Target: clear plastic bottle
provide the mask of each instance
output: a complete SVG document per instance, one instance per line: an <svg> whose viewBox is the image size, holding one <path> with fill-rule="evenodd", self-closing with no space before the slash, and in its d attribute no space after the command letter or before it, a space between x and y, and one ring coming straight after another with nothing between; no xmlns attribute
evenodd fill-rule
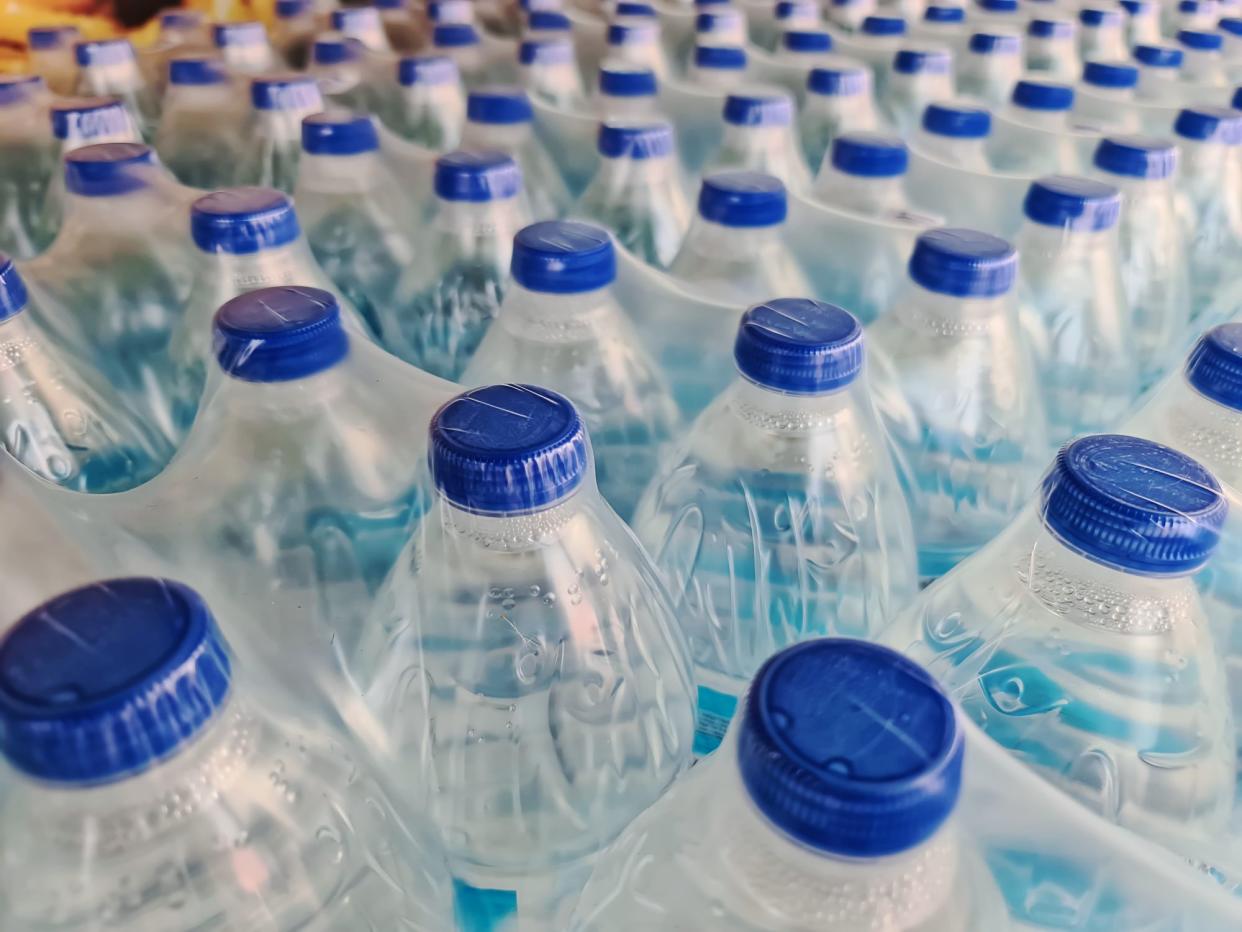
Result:
<svg viewBox="0 0 1242 932"><path fill-rule="evenodd" d="M805 295L813 293L808 280L783 238L787 207L786 191L779 179L758 173L734 171L705 176L698 197L697 214L679 251L668 270L699 295L738 305L755 303L776 295Z"/></svg>
<svg viewBox="0 0 1242 932"><path fill-rule="evenodd" d="M393 51L402 54L409 54L425 46L429 37L424 18L410 0L376 0L375 5L379 12L382 25L389 44Z"/></svg>
<svg viewBox="0 0 1242 932"><path fill-rule="evenodd" d="M884 217L904 212L908 206L903 184L908 166L908 149L899 137L873 133L852 132L838 136L815 181L814 194L817 200L834 208L872 217Z"/></svg>
<svg viewBox="0 0 1242 932"><path fill-rule="evenodd" d="M573 42L569 38L541 39L526 39L519 45L518 58L522 83L532 98L541 100L555 107L566 110L580 109L585 102L585 92L576 60Z"/></svg>
<svg viewBox="0 0 1242 932"><path fill-rule="evenodd" d="M687 77L691 83L702 90L723 93L731 91L738 87L745 81L748 64L748 56L746 50L740 46L695 45L687 71Z"/></svg>
<svg viewBox="0 0 1242 932"><path fill-rule="evenodd" d="M1183 54L1180 75L1182 81L1191 83L1199 87L1220 87L1229 83L1225 71L1223 51L1223 35L1219 32L1212 32L1184 29L1177 33L1177 42Z"/></svg>
<svg viewBox="0 0 1242 932"><path fill-rule="evenodd" d="M319 264L362 317L374 338L384 342L380 308L392 303L401 274L417 260L414 245L418 212L398 180L382 161L378 129L374 118L366 114L335 110L306 117L302 125L302 157L294 195L309 244Z"/></svg>
<svg viewBox="0 0 1242 932"><path fill-rule="evenodd" d="M986 142L991 132L991 114L986 108L974 104L949 100L930 102L923 112L920 130L913 138L912 144L919 153L929 155L951 165L979 172L989 172L990 166Z"/></svg>
<svg viewBox="0 0 1242 932"><path fill-rule="evenodd" d="M859 33L865 19L876 11L878 5L876 0L832 0L827 10L827 17L832 24L847 34Z"/></svg>
<svg viewBox="0 0 1242 932"><path fill-rule="evenodd" d="M658 80L654 71L649 67L609 58L601 63L595 100L602 121L653 119L659 116Z"/></svg>
<svg viewBox="0 0 1242 932"><path fill-rule="evenodd" d="M693 45L724 47L745 47L748 41L746 16L742 9L728 4L711 5L695 15Z"/></svg>
<svg viewBox="0 0 1242 932"><path fill-rule="evenodd" d="M1226 830L1234 797L1235 745L1222 667L1195 588L1194 575L1211 556L1228 509L1217 482L1201 464L1170 448L1132 437L1108 434L1087 436L1063 447L1038 488L1033 502L1001 537L923 592L885 637L936 675L986 734L1105 818L1157 838L1192 835L1220 838Z"/></svg>
<svg viewBox="0 0 1242 932"><path fill-rule="evenodd" d="M1083 60L1096 59L1113 60L1126 58L1129 52L1125 34L1125 16L1123 10L1112 7L1084 7L1078 11L1079 31L1079 48Z"/></svg>
<svg viewBox="0 0 1242 932"><path fill-rule="evenodd" d="M1035 369L1016 312L1013 289L1017 275L1017 252L999 237L962 229L937 229L919 236L909 263L907 288L884 314L868 328L872 395L888 430L898 471L910 504L919 550L919 573L924 581L938 578L1005 528L1024 504L1046 460L1048 447L1046 423Z"/></svg>
<svg viewBox="0 0 1242 932"><path fill-rule="evenodd" d="M1027 23L1025 56L1026 66L1029 71L1042 73L1052 77L1067 80L1076 79L1081 74L1082 64L1079 56L1076 24L1072 20L1056 18L1036 18Z"/></svg>
<svg viewBox="0 0 1242 932"><path fill-rule="evenodd" d="M1015 85L1023 74L1023 62L1020 35L1004 32L975 32L970 37L957 74L957 91L963 95L977 97L989 105L998 106L1009 102Z"/></svg>
<svg viewBox="0 0 1242 932"><path fill-rule="evenodd" d="M780 53L787 62L810 69L829 59L833 44L832 35L825 29L787 29L780 36ZM781 2L790 2L790 0L781 0Z"/></svg>
<svg viewBox="0 0 1242 932"><path fill-rule="evenodd" d="M172 447L163 436L140 422L100 375L77 359L65 356L27 309L27 290L11 259L0 253L0 397L0 440L5 451L24 467L49 482L80 492L97 493L116 492L135 487L155 475L172 455Z"/></svg>
<svg viewBox="0 0 1242 932"><path fill-rule="evenodd" d="M964 34L966 18L966 11L962 6L954 5L929 4L925 7L922 18L914 32L922 37L954 44L960 46Z"/></svg>
<svg viewBox="0 0 1242 932"><path fill-rule="evenodd" d="M238 100L237 88L229 79L223 63L213 57L196 53L188 53L170 58L168 65L168 83L163 102L163 114L153 144L161 160L184 185L212 191L227 186L235 179L236 161L243 144L243 126L247 111Z"/></svg>
<svg viewBox="0 0 1242 932"><path fill-rule="evenodd" d="M264 24L256 21L216 23L213 28L213 41L217 52L231 72L243 75L253 75L273 70L277 63L275 54L270 45Z"/></svg>
<svg viewBox="0 0 1242 932"><path fill-rule="evenodd" d="M1084 63L1080 82L1075 89L1074 109L1072 117L1076 125L1089 125L1111 132L1134 132L1140 127L1141 119L1134 104L1139 80L1139 69L1129 62L1094 60Z"/></svg>
<svg viewBox="0 0 1242 932"><path fill-rule="evenodd" d="M707 928L719 932L772 932L795 929L822 932L1003 932L1010 927L1005 905L980 851L954 815L962 780L964 737L952 701L922 668L886 648L854 640L825 637L791 647L771 658L758 672L722 751L699 765L631 826L598 862L569 927L574 932L675 932Z"/></svg>
<svg viewBox="0 0 1242 932"><path fill-rule="evenodd" d="M526 39L540 40L559 39L572 39L572 24L568 16L559 9L534 9L526 12L524 35Z"/></svg>
<svg viewBox="0 0 1242 932"><path fill-rule="evenodd" d="M658 268L667 269L677 254L692 220L693 212L683 187L676 155L673 128L668 122L635 121L606 121L600 125L597 142L600 166L572 212L605 226L626 249L643 261Z"/></svg>
<svg viewBox="0 0 1242 932"><path fill-rule="evenodd" d="M250 83L250 97L252 113L245 146L239 161L238 178L241 183L272 188L291 193L296 183L301 144L301 123L306 116L323 111L323 101L317 81L307 74L286 73L256 77Z"/></svg>
<svg viewBox="0 0 1242 932"><path fill-rule="evenodd" d="M1025 79L1017 82L1014 86L1006 113L1009 118L1024 125L1048 130L1065 131L1070 128L1070 119L1074 101L1074 91L1073 86L1042 79Z"/></svg>
<svg viewBox="0 0 1242 932"><path fill-rule="evenodd" d="M329 107L359 110L370 113L385 113L390 108L392 64L390 58L376 56L359 40L336 33L319 33L311 48L311 59L306 72L318 81L321 95ZM379 73L381 66L388 72L381 77Z"/></svg>
<svg viewBox="0 0 1242 932"><path fill-rule="evenodd" d="M469 23L437 23L432 29L432 46L435 54L451 58L455 62L464 85L469 88L482 84L488 80L489 71L485 54L481 46L481 39L475 27Z"/></svg>
<svg viewBox="0 0 1242 932"><path fill-rule="evenodd" d="M1208 30L1214 27L1220 14L1220 4L1215 0L1180 0L1176 5L1166 4L1163 9L1170 27L1168 32L1177 32L1181 30Z"/></svg>
<svg viewBox="0 0 1242 932"><path fill-rule="evenodd" d="M931 101L953 96L954 90L952 57L947 49L919 49L904 46L896 52L886 77L883 98L883 105L891 124L904 136L918 126L925 108Z"/></svg>
<svg viewBox="0 0 1242 932"><path fill-rule="evenodd" d="M918 591L914 537L909 514L863 374L863 331L857 320L840 308L803 298L779 298L752 307L742 316L734 349L738 378L703 412L663 462L643 496L632 525L672 588L675 609L690 645L699 697L695 753L701 757L715 750L750 679L769 656L792 643L824 636L873 637Z"/></svg>
<svg viewBox="0 0 1242 932"><path fill-rule="evenodd" d="M684 642L657 569L595 489L588 433L571 402L554 392L527 385L500 385L471 390L446 403L431 420L429 458L436 498L381 596L352 672L408 768L409 781L434 785L433 812L444 837L455 879L459 922L467 928L565 928L565 919L595 855L661 794L686 765L691 751L694 700Z"/></svg>
<svg viewBox="0 0 1242 932"><path fill-rule="evenodd" d="M1048 176L1032 183L1024 201L1025 221L1015 241L1021 260L1018 294L1021 320L1036 364L1047 416L1049 442L1056 447L1078 435L1110 429L1120 421L1140 392L1140 373L1134 365L1135 352L1129 308L1124 288L1118 232L1121 198L1117 188L1103 182L1065 176Z"/></svg>
<svg viewBox="0 0 1242 932"><path fill-rule="evenodd" d="M1019 31L1024 19L1024 11L1020 8L1018 0L976 0L972 5L972 19L988 27Z"/></svg>
<svg viewBox="0 0 1242 932"><path fill-rule="evenodd" d="M78 27L70 24L31 27L27 32L27 55L32 72L41 75L52 92L59 95L69 95L75 92L77 69L74 47L82 38Z"/></svg>
<svg viewBox="0 0 1242 932"><path fill-rule="evenodd" d="M459 377L496 314L507 287L514 235L532 220L524 195L522 173L513 158L499 151L458 151L440 157L435 169L436 212L425 234L414 244L421 259L404 273L391 309L393 320L381 323L385 347L403 359L431 373L454 380Z"/></svg>
<svg viewBox="0 0 1242 932"><path fill-rule="evenodd" d="M1178 100L1182 91L1178 86L1180 70L1185 56L1180 48L1154 44L1136 46L1133 55L1140 74L1135 94L1139 100L1166 103Z"/></svg>
<svg viewBox="0 0 1242 932"><path fill-rule="evenodd" d="M607 57L650 68L661 81L666 80L672 70L661 42L659 23L646 18L624 17L615 20L609 24L606 35Z"/></svg>
<svg viewBox="0 0 1242 932"><path fill-rule="evenodd" d="M67 932L111 922L135 932L184 932L205 927L292 930L318 925L327 928L402 928L417 932L441 932L452 925L451 883L434 833L405 808L396 808L353 744L318 722L312 727L279 711L264 697L262 673L240 668L211 610L193 589L165 578L107 579L60 595L23 616L0 643L0 738L5 794L0 799L0 895L6 903L6 928L14 932ZM233 624L261 623L263 606L254 605L254 618L232 620Z"/></svg>
<svg viewBox="0 0 1242 932"><path fill-rule="evenodd" d="M273 49L287 66L296 70L304 69L309 64L311 44L318 29L312 0L275 0L273 9L274 17L271 28L270 43Z"/></svg>
<svg viewBox="0 0 1242 932"><path fill-rule="evenodd" d="M41 227L47 190L56 167L48 108L50 101L47 86L42 77L33 74L0 76L0 252L22 259L35 255L45 245Z"/></svg>
<svg viewBox="0 0 1242 932"><path fill-rule="evenodd" d="M805 34L830 35L821 29L822 23L818 5L810 0L778 0L773 8L774 29L762 44L767 49L774 52L781 49L789 50L789 45L785 37L790 33ZM831 45L831 35L828 46L820 51L828 51Z"/></svg>
<svg viewBox="0 0 1242 932"><path fill-rule="evenodd" d="M572 198L566 183L550 153L534 132L532 107L529 98L520 87L508 85L488 85L471 91L467 100L466 122L463 134L464 148L475 150L497 150L505 152L515 159L521 170L523 187L533 215L542 219L562 216L569 208Z"/></svg>
<svg viewBox="0 0 1242 932"><path fill-rule="evenodd" d="M740 88L726 96L723 109L724 134L720 145L705 172L736 169L760 172L779 178L790 191L805 191L809 189L811 177L793 130L795 103L791 95L782 89L770 86L753 85Z"/></svg>
<svg viewBox="0 0 1242 932"><path fill-rule="evenodd" d="M579 222L545 221L523 228L515 238L511 267L512 281L497 316L460 379L467 386L509 382L537 384L569 397L591 433L600 493L623 519L629 521L648 477L655 472L660 453L680 428L680 416L662 371L643 346L626 313L611 292L617 268L611 239L604 229Z"/></svg>
<svg viewBox="0 0 1242 932"><path fill-rule="evenodd" d="M452 58L442 55L403 57L397 65L398 96L389 125L402 137L437 152L449 151L459 145L465 122L466 99L460 73Z"/></svg>
<svg viewBox="0 0 1242 932"><path fill-rule="evenodd" d="M1123 205L1120 229L1124 284L1131 313L1131 328L1136 351L1136 363L1144 388L1154 383L1175 361L1190 314L1190 296L1187 269L1187 246L1178 220L1173 176L1177 165L1177 149L1168 141L1140 136L1115 136L1102 139L1093 157L1097 176L1121 189Z"/></svg>
<svg viewBox="0 0 1242 932"><path fill-rule="evenodd" d="M807 164L816 170L821 166L835 139L846 132L874 131L880 125L873 97L871 71L864 65L844 59L823 62L808 74L805 98L799 118L800 131Z"/></svg>
<svg viewBox="0 0 1242 932"><path fill-rule="evenodd" d="M1131 48L1146 44L1158 43L1161 38L1161 32L1159 12L1160 6L1155 0L1120 0L1120 4L1126 13L1125 24L1126 45Z"/></svg>
<svg viewBox="0 0 1242 932"><path fill-rule="evenodd" d="M200 10L172 9L161 13L158 18L159 33L155 42L138 52L140 63L148 81L162 97L166 90L169 58L179 54L204 54L211 46L211 31L206 18Z"/></svg>
<svg viewBox="0 0 1242 932"><path fill-rule="evenodd" d="M149 141L153 139L160 115L159 98L154 89L149 87L139 67L133 47L126 38L79 42L75 47L75 58L79 69L74 93L91 96L105 96L119 98L128 110L144 140Z"/></svg>
<svg viewBox="0 0 1242 932"><path fill-rule="evenodd" d="M333 9L330 15L331 28L347 36L363 43L370 51L380 53L391 53L391 48L378 9L374 5Z"/></svg>

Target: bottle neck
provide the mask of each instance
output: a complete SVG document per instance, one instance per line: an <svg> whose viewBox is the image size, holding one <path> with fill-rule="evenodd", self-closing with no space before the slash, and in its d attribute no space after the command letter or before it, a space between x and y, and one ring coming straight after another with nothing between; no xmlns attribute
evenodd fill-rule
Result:
<svg viewBox="0 0 1242 932"><path fill-rule="evenodd" d="M471 239L510 239L524 224L524 212L520 194L507 198L481 202L438 200L435 222L436 229L441 233Z"/></svg>
<svg viewBox="0 0 1242 932"><path fill-rule="evenodd" d="M1223 78L1223 60L1219 51L1201 49L1183 48L1183 58L1181 73L1183 79L1200 82L1208 82L1215 83Z"/></svg>
<svg viewBox="0 0 1242 932"><path fill-rule="evenodd" d="M818 199L832 207L870 216L875 216L901 210L905 207L904 176L876 177L864 177L847 174L826 163L815 182L815 193Z"/></svg>
<svg viewBox="0 0 1242 932"><path fill-rule="evenodd" d="M127 93L139 90L143 85L143 79L136 62L131 60L105 65L93 65L79 70L80 78L83 88L93 95L105 95L117 93Z"/></svg>
<svg viewBox="0 0 1242 932"><path fill-rule="evenodd" d="M526 143L531 136L531 124L527 122L508 124L486 124L467 121L464 128L463 139L465 147L496 148L507 151L513 150Z"/></svg>
<svg viewBox="0 0 1242 932"><path fill-rule="evenodd" d="M1023 66L1020 57L1014 54L968 53L965 58L963 69L967 74L979 80L987 80L1015 82L1020 74Z"/></svg>
<svg viewBox="0 0 1242 932"><path fill-rule="evenodd" d="M260 136L272 141L301 148L301 126L304 118L318 112L321 108L310 108L275 110L255 110L256 118L255 127Z"/></svg>
<svg viewBox="0 0 1242 932"><path fill-rule="evenodd" d="M1018 251L1024 258L1023 274L1035 270L1027 268L1026 262L1037 262L1042 257L1046 260L1053 260L1057 263L1070 262L1081 258L1085 259L1100 250L1114 249L1117 242L1117 227L1096 231L1081 231L1036 223L1028 220L1023 225L1017 238Z"/></svg>
<svg viewBox="0 0 1242 932"><path fill-rule="evenodd" d="M889 77L890 92L899 97L916 98L921 100L948 99L954 96L953 80L951 75L925 72L917 73L905 73L893 71ZM921 118L921 113L917 115Z"/></svg>
<svg viewBox="0 0 1242 932"><path fill-rule="evenodd" d="M242 255L220 252L211 253L198 251L199 261L194 291L224 296L224 300L241 293L272 286L318 284L322 277L316 272L312 277L311 258L303 240L299 239L293 242ZM213 315L216 307L209 310Z"/></svg>
<svg viewBox="0 0 1242 932"><path fill-rule="evenodd" d="M125 193L98 197L79 195L66 190L64 213L66 227L82 225L113 233L120 232L148 232L152 211L159 211L166 206L158 191L150 184Z"/></svg>
<svg viewBox="0 0 1242 932"><path fill-rule="evenodd" d="M272 67L274 58L270 45L265 42L242 45L236 45L226 46L221 49L221 55L227 65L231 69L248 73L256 73L268 70Z"/></svg>
<svg viewBox="0 0 1242 932"><path fill-rule="evenodd" d="M717 261L757 261L761 251L780 242L782 226L778 224L764 227L731 227L709 221L698 215L687 234L685 246L697 253Z"/></svg>
<svg viewBox="0 0 1242 932"><path fill-rule="evenodd" d="M527 513L500 515L479 514L460 508L442 495L437 495L437 510L445 533L463 538L482 550L506 553L518 553L534 551L555 544L566 525L582 513L584 502L584 489L580 487L551 506Z"/></svg>
<svg viewBox="0 0 1242 932"><path fill-rule="evenodd" d="M813 394L791 394L753 382L744 376L738 376L730 390L730 405L741 419L768 434L783 435L800 435L816 433L833 427L842 411L854 404L853 387L864 384L861 375L852 382L835 390Z"/></svg>
<svg viewBox="0 0 1242 932"><path fill-rule="evenodd" d="M1025 126L1054 131L1065 131L1069 128L1070 111L1060 110L1042 110L1017 106L1011 104L1008 110L1010 117L1015 121Z"/></svg>
<svg viewBox="0 0 1242 932"><path fill-rule="evenodd" d="M703 90L723 92L732 90L742 84L746 76L742 69L704 68L692 65L689 70L689 76L693 85Z"/></svg>
<svg viewBox="0 0 1242 932"><path fill-rule="evenodd" d="M179 84L170 84L165 92L163 102L164 113L168 113L174 109L199 110L219 110L234 107L236 98L236 89L226 82L217 84L201 85Z"/></svg>
<svg viewBox="0 0 1242 932"><path fill-rule="evenodd" d="M589 291L570 294L558 294L532 291L512 280L506 291L497 319L502 327L520 339L548 343L566 343L583 341L598 332L596 323L602 317L616 311L609 286Z"/></svg>
<svg viewBox="0 0 1242 932"><path fill-rule="evenodd" d="M1162 100L1172 93L1178 81L1178 70L1171 68L1161 68L1138 64L1139 79L1136 88L1136 93L1140 98L1152 100Z"/></svg>
<svg viewBox="0 0 1242 932"><path fill-rule="evenodd" d="M905 299L896 301L891 311L912 329L929 332L942 337L964 336L987 333L997 326L1013 319L1013 293L987 297L965 297L934 292L908 279Z"/></svg>
<svg viewBox="0 0 1242 932"><path fill-rule="evenodd" d="M609 189L616 190L635 188L645 188L652 185L663 184L677 178L677 167L672 156L641 158L630 158L622 156L614 158L602 157L596 178Z"/></svg>
<svg viewBox="0 0 1242 932"><path fill-rule="evenodd" d="M986 142L985 138L965 138L940 135L920 129L916 134L914 146L919 152L928 155L955 166L976 171L989 171L990 167L987 155Z"/></svg>
<svg viewBox="0 0 1242 932"><path fill-rule="evenodd" d="M378 152L367 152L350 155L334 155L312 154L303 151L299 159L297 193L312 192L334 193L347 192L368 192L381 190L387 180L385 169Z"/></svg>

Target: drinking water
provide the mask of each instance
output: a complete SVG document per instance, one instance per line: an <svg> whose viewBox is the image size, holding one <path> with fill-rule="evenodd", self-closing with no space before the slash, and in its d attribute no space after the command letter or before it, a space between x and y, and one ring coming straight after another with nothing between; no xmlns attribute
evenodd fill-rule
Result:
<svg viewBox="0 0 1242 932"><path fill-rule="evenodd" d="M1136 47L1140 45L1158 43L1161 37L1161 29L1159 19L1160 5L1154 0L1120 0L1120 4L1125 12L1125 38L1128 47Z"/></svg>
<svg viewBox="0 0 1242 932"><path fill-rule="evenodd" d="M863 379L863 330L856 319L838 307L802 298L777 298L751 308L742 316L734 349L738 378L701 414L652 479L633 519L634 529L667 579L695 668L699 713L694 750L699 757L714 752L751 677L768 657L792 643L824 636L872 637L916 593L918 582L913 529L880 424Z"/></svg>
<svg viewBox="0 0 1242 932"><path fill-rule="evenodd" d="M807 79L805 99L799 117L799 128L807 164L817 172L836 138L847 132L864 132L878 130L879 122L872 93L872 76L869 69L858 63L841 59L822 63L810 72Z"/></svg>
<svg viewBox="0 0 1242 932"><path fill-rule="evenodd" d="M580 73L576 62L573 43L568 39L530 39L522 42L519 47L518 58L523 85L532 98L541 100L561 109L576 109L581 107L586 99Z"/></svg>
<svg viewBox="0 0 1242 932"><path fill-rule="evenodd" d="M196 53L171 58L168 65L168 84L163 101L163 112L153 145L161 160L179 181L188 186L209 190L225 187L233 182L237 168L236 161L243 143L245 111L238 103L236 90L222 64L212 57Z"/></svg>
<svg viewBox="0 0 1242 932"><path fill-rule="evenodd" d="M999 106L1009 102L1015 85L1023 74L1023 63L1020 36L1011 32L976 32L971 35L957 73L957 91L963 95L975 97L992 106Z"/></svg>
<svg viewBox="0 0 1242 932"><path fill-rule="evenodd" d="M1076 125L1087 125L1110 133L1129 133L1139 130L1141 119L1137 109L1134 105L1139 78L1139 69L1128 62L1093 60L1084 65L1080 83L1075 87L1074 106L1072 119Z"/></svg>
<svg viewBox="0 0 1242 932"><path fill-rule="evenodd" d="M723 109L724 133L720 146L710 161L708 172L735 169L764 173L780 179L790 191L807 191L811 178L793 130L795 106L793 98L785 91L774 87L752 86L735 91L726 97Z"/></svg>
<svg viewBox="0 0 1242 932"><path fill-rule="evenodd" d="M348 109L355 109L370 113L385 113L391 106L391 60L373 55L359 40L332 33L325 33L317 37L312 47L311 61L306 73L315 78L319 85L321 95L330 106ZM382 66L387 73L381 76L378 72Z"/></svg>
<svg viewBox="0 0 1242 932"><path fill-rule="evenodd" d="M1109 7L1085 7L1078 12L1080 50L1084 60L1095 59L1107 60L1112 59L1123 59L1128 56L1129 48L1126 42L1124 27L1124 16L1121 10Z"/></svg>
<svg viewBox="0 0 1242 932"><path fill-rule="evenodd" d="M123 102L144 140L151 141L158 122L160 109L158 95L148 85L138 65L133 46L125 38L80 42L75 46L75 56L78 67L78 76L75 92L80 95L116 97Z"/></svg>
<svg viewBox="0 0 1242 932"><path fill-rule="evenodd" d="M661 80L665 80L672 71L661 41L659 23L645 18L622 17L609 24L606 36L608 57L649 68Z"/></svg>
<svg viewBox="0 0 1242 932"><path fill-rule="evenodd" d="M1074 101L1074 91L1071 85L1040 79L1024 79L1015 83L1006 113L1009 118L1023 125L1049 130L1064 131L1070 128L1070 116Z"/></svg>
<svg viewBox="0 0 1242 932"><path fill-rule="evenodd" d="M918 124L927 105L934 100L952 97L954 90L951 55L946 49L940 49L903 47L895 54L884 84L883 103L890 122L902 136L908 135Z"/></svg>
<svg viewBox="0 0 1242 932"><path fill-rule="evenodd" d="M1183 51L1179 48L1155 44L1147 44L1134 47L1134 59L1139 71L1139 79L1136 91L1138 99L1152 102L1169 103L1178 100L1182 91L1178 86L1180 69L1183 62Z"/></svg>
<svg viewBox="0 0 1242 932"><path fill-rule="evenodd" d="M456 65L466 87L474 87L487 81L489 77L489 69L478 32L471 23L441 23L435 25L432 31L432 46L435 54L451 58Z"/></svg>
<svg viewBox="0 0 1242 932"><path fill-rule="evenodd" d="M1033 72L1039 72L1064 80L1072 80L1078 77L1082 68L1078 50L1077 31L1073 20L1050 18L1032 19L1027 25L1025 54L1027 69Z"/></svg>
<svg viewBox="0 0 1242 932"><path fill-rule="evenodd" d="M403 57L397 65L397 81L399 86L389 124L397 134L428 149L439 152L450 151L459 145L465 122L466 99L457 65L446 55Z"/></svg>
<svg viewBox="0 0 1242 932"><path fill-rule="evenodd" d="M905 211L907 205L904 190L904 181L908 166L908 152L900 137L872 133L850 132L837 137L815 181L814 194L817 200L834 208L872 217L892 217Z"/></svg>
<svg viewBox="0 0 1242 932"><path fill-rule="evenodd" d="M252 118L248 128L246 144L241 156L238 176L241 183L277 189L290 194L296 183L301 144L301 122L305 117L323 110L323 103L318 84L314 78L305 74L286 73L255 77L250 84Z"/></svg>
<svg viewBox="0 0 1242 932"><path fill-rule="evenodd" d="M1181 80L1201 86L1224 86L1229 82L1225 72L1223 52L1223 36L1218 32L1199 31L1184 29L1177 34L1177 42L1183 54L1183 59L1180 72Z"/></svg>
<svg viewBox="0 0 1242 932"><path fill-rule="evenodd" d="M876 0L832 0L827 12L828 17L832 24L847 34L856 34L860 32L863 22L874 13L878 5Z"/></svg>
<svg viewBox="0 0 1242 932"><path fill-rule="evenodd" d="M266 30L262 22L252 21L215 23L212 32L215 49L229 70L237 74L251 75L273 70L276 64L276 57L269 44Z"/></svg>
<svg viewBox="0 0 1242 932"><path fill-rule="evenodd" d="M0 78L0 251L21 258L32 256L42 248L41 224L47 188L56 165L53 159L53 142L48 113L49 94L44 80L36 75L13 75Z"/></svg>
<svg viewBox="0 0 1242 932"><path fill-rule="evenodd" d="M739 46L696 45L687 74L692 84L704 90L723 93L735 89L743 83L748 63L748 58L745 49Z"/></svg>
<svg viewBox="0 0 1242 932"><path fill-rule="evenodd" d="M987 109L976 105L945 100L930 102L923 112L920 131L915 134L911 143L919 153L931 156L947 164L978 172L991 171L986 144L992 128L991 114Z"/></svg>

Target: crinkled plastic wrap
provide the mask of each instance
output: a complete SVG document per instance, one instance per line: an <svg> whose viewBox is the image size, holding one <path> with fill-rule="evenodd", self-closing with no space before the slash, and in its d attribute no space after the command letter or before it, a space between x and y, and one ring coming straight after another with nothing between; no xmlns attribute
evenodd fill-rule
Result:
<svg viewBox="0 0 1242 932"><path fill-rule="evenodd" d="M42 78L31 75L12 75L0 81L0 251L18 259L31 258L42 246L40 225L45 193L55 167L53 139L50 133L49 94Z"/></svg>
<svg viewBox="0 0 1242 932"><path fill-rule="evenodd" d="M1061 130L1030 125L1010 116L1001 108L992 115L993 130L988 140L989 158L998 173L1034 176L1053 173L1082 175L1090 169L1093 151L1100 137L1099 131L1090 127L1067 126Z"/></svg>
<svg viewBox="0 0 1242 932"><path fill-rule="evenodd" d="M398 801L357 743L323 719L295 716L268 701L265 673L231 652L226 632L267 623L263 606L252 602L246 616L228 616L181 583L148 577L108 579L56 596L9 628L0 645L0 813L6 827L0 842L0 896L5 902L5 926L15 931L89 928L104 920L137 930L187 930L213 925L232 928L291 928L317 922L336 927L404 928L440 932L452 926L452 887L438 839L424 818L413 787Z"/></svg>
<svg viewBox="0 0 1242 932"><path fill-rule="evenodd" d="M1232 828L1237 757L1223 659L1195 584L1195 575L1213 556L1228 508L1218 483L1201 464L1167 447L1123 435L1090 435L1063 447L1025 509L1002 535L928 588L883 636L884 641L908 653L944 682L967 715L992 741L1101 816L1171 848L1230 888L1238 886L1242 837Z"/></svg>
<svg viewBox="0 0 1242 932"><path fill-rule="evenodd" d="M156 89L147 83L130 42L122 38L83 41L74 47L78 66L75 93L82 95L115 97L121 100L136 123L144 141L152 141L160 116L160 99Z"/></svg>
<svg viewBox="0 0 1242 932"><path fill-rule="evenodd" d="M596 172L600 162L596 148L596 138L599 122L595 114L557 108L539 99L531 99L536 134L557 165L571 193L580 195Z"/></svg>
<svg viewBox="0 0 1242 932"><path fill-rule="evenodd" d="M498 385L469 391L447 403L433 418L429 460L437 493L384 590L350 670L395 746L404 781L433 788L432 810L445 838L467 926L481 915L564 928L563 911L571 905L592 857L662 793L688 762L693 732L693 695L683 639L659 573L595 487L589 441L578 414L564 397L534 386Z"/></svg>
<svg viewBox="0 0 1242 932"><path fill-rule="evenodd" d="M268 187L291 193L296 183L301 149L301 124L304 117L323 111L324 105L317 81L304 74L290 72L285 74L269 74L253 77L250 84L251 114L245 128L244 146L237 163L236 183Z"/></svg>
<svg viewBox="0 0 1242 932"><path fill-rule="evenodd" d="M460 70L450 57L437 55L405 57L396 63L398 88L388 103L387 111L381 114L384 121L401 138L433 151L447 152L459 145L465 121L466 97Z"/></svg>
<svg viewBox="0 0 1242 932"><path fill-rule="evenodd" d="M920 151L916 142L910 146L906 189L912 202L922 209L940 216L949 224L990 231L1011 239L1023 223L1022 203L1033 177L1029 175L997 171L983 172L949 162Z"/></svg>
<svg viewBox="0 0 1242 932"><path fill-rule="evenodd" d="M235 77L225 77L221 63L199 54L185 56L189 62L173 61L172 68L200 68L207 74L219 78L218 83L183 84L171 83L165 93L163 112L153 144L162 161L182 184L205 190L215 190L236 183L239 159L246 141L246 83Z"/></svg>

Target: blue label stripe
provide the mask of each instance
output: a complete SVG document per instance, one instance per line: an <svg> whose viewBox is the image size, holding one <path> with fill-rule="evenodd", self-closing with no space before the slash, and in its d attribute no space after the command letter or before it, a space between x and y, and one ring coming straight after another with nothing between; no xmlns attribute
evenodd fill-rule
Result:
<svg viewBox="0 0 1242 932"><path fill-rule="evenodd" d="M708 688L704 686L698 686L698 715L693 750L696 756L705 756L715 751L722 741L736 709L738 701L737 697Z"/></svg>

